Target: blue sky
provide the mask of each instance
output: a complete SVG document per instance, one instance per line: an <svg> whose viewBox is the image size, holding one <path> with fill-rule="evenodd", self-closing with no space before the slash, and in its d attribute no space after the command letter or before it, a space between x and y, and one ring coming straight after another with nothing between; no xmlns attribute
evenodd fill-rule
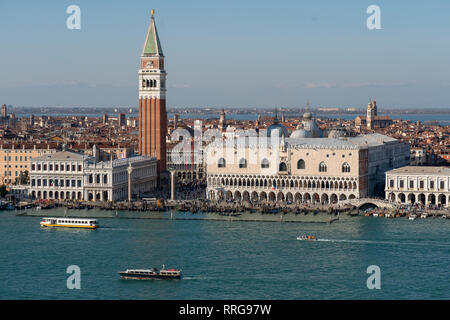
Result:
<svg viewBox="0 0 450 320"><path fill-rule="evenodd" d="M118 1L96 0L65 1L61 0L45 1L0 0L0 102L20 106L124 106L137 107L137 70L152 7L157 11L155 17L166 60L168 79L167 103L169 107L211 106L240 107L302 107L309 98L313 106L339 106L364 107L372 96L381 108L449 107L450 71L450 2L446 0L428 1L323 1L208 0ZM81 30L67 30L66 25L66 8L73 3L81 7ZM366 8L373 3L381 7L381 30L368 30L366 26Z"/></svg>

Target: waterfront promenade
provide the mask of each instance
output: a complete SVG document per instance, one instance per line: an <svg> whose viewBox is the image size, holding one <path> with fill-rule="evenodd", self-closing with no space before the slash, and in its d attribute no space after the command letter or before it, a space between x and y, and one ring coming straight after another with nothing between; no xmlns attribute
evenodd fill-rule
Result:
<svg viewBox="0 0 450 320"><path fill-rule="evenodd" d="M35 215L44 216L49 215L52 208L63 208L65 213L71 216L77 216L82 212L81 216L89 216L89 212L93 209L99 209L106 212L110 212L109 216L114 216L124 212L134 212L133 217L153 218L164 219L183 218L183 213L191 214L191 218L202 218L225 220L278 221L326 221L331 222L349 216L366 216L377 215L395 218L408 217L412 213L426 217L445 217L450 218L450 210L435 210L427 208L421 208L402 206L377 199L360 199L353 203L348 202L332 204L293 204L266 202L262 203L240 202L223 202L203 200L173 200L152 199L129 202L125 201L121 202L81 201L37 201L19 204L16 209L16 215Z"/></svg>

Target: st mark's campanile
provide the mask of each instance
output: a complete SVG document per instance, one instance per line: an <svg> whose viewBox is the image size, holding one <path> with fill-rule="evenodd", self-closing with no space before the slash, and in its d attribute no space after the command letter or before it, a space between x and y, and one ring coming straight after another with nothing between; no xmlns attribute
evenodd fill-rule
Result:
<svg viewBox="0 0 450 320"><path fill-rule="evenodd" d="M141 63L139 73L139 155L156 155L158 162L158 177L160 177L160 173L166 170L166 141L167 125L166 102L166 73L164 69L164 58L154 19L154 10L152 10L151 18L144 45L141 57Z"/></svg>

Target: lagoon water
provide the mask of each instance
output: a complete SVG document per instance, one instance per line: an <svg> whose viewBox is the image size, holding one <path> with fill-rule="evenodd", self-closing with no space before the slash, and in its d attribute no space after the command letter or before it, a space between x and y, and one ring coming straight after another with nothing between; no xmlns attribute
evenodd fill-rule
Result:
<svg viewBox="0 0 450 320"><path fill-rule="evenodd" d="M0 215L0 299L450 299L450 283L448 269L450 262L450 221L438 218L410 220L404 218L392 219L369 217L351 217L332 223L307 223L182 220L126 219L121 212L118 217L98 218L101 228L94 230L43 228L39 225L41 217L15 216L14 212L2 211ZM155 280L143 281L121 280L116 272L129 268L161 267L162 264L182 269L184 278L180 280ZM66 282L68 276L66 270L69 265L78 265L81 270L81 289L67 289ZM378 265L381 270L381 289L369 290L366 285L369 265ZM295 240L299 234L314 234L322 241L310 242ZM93 215L102 216L102 212L90 211ZM45 216L52 216L52 210L45 211Z"/></svg>

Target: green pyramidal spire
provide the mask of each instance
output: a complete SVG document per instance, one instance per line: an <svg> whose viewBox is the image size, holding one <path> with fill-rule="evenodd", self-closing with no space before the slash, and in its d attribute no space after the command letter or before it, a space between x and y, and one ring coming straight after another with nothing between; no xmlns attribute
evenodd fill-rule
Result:
<svg viewBox="0 0 450 320"><path fill-rule="evenodd" d="M163 56L163 54L161 46L156 27L154 19L154 10L152 10L152 12L151 19L146 38L143 51L142 56Z"/></svg>

